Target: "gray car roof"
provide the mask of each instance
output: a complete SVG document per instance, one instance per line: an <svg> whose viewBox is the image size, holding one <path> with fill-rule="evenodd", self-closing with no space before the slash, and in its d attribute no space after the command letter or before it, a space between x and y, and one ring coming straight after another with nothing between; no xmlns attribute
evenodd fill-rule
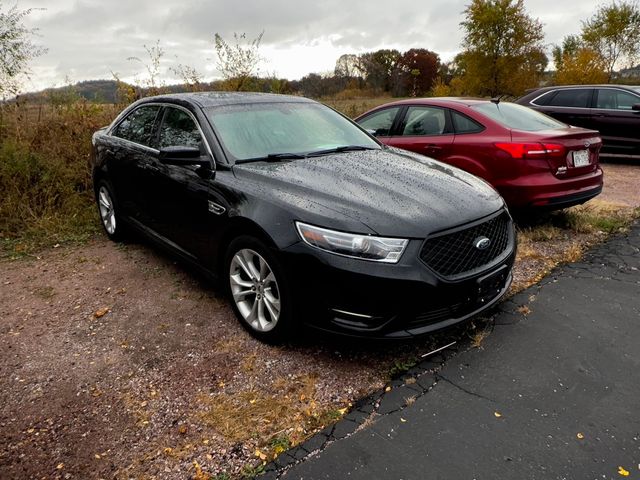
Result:
<svg viewBox="0 0 640 480"><path fill-rule="evenodd" d="M312 100L298 96L265 93L245 92L220 92L213 91L209 92L196 92L168 94L145 98L144 102L162 101L191 102L203 107L208 107L229 105L263 103L271 103L275 102L282 103L316 103Z"/></svg>

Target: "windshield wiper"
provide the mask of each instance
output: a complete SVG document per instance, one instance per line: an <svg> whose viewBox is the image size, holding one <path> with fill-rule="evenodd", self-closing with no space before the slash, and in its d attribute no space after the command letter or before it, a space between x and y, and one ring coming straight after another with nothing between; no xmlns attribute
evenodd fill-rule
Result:
<svg viewBox="0 0 640 480"><path fill-rule="evenodd" d="M322 150L317 151L309 153L309 156L319 156L334 153L338 153L354 151L374 150L378 148L359 145L343 145L345 146L340 146L328 149Z"/></svg>
<svg viewBox="0 0 640 480"><path fill-rule="evenodd" d="M259 161L276 162L281 160L294 159L303 159L308 157L304 154L292 153L272 153L262 157L258 157L247 159L239 160L238 163L254 162Z"/></svg>

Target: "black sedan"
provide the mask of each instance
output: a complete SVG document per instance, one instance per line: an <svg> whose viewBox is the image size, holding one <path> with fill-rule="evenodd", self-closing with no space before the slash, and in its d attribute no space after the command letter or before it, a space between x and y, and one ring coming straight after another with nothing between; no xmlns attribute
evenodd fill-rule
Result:
<svg viewBox="0 0 640 480"><path fill-rule="evenodd" d="M453 167L410 153L384 146L351 121L324 105L299 97L241 93L197 93L146 98L125 109L112 124L93 135L92 169L99 213L108 236L116 241L133 228L220 280L229 293L233 309L244 327L261 340L277 341L303 323L325 330L360 336L404 338L425 333L463 321L494 304L508 289L515 252L515 234L512 221L501 197L486 182Z"/></svg>
<svg viewBox="0 0 640 480"><path fill-rule="evenodd" d="M583 85L546 87L534 90L517 100L517 103L537 110L568 124L599 131L603 140L602 152L612 156L640 155L640 86L608 85Z"/></svg>

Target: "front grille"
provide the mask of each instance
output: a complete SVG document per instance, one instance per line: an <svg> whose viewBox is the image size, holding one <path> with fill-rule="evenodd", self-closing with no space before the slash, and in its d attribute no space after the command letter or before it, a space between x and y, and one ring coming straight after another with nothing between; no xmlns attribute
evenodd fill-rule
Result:
<svg viewBox="0 0 640 480"><path fill-rule="evenodd" d="M466 228L448 233L439 234L426 240L421 250L420 257L424 263L441 276L449 278L458 277L477 270L492 263L506 252L512 242L512 222L507 212L506 211L482 223ZM482 236L491 240L489 247L484 250L477 249L475 245Z"/></svg>

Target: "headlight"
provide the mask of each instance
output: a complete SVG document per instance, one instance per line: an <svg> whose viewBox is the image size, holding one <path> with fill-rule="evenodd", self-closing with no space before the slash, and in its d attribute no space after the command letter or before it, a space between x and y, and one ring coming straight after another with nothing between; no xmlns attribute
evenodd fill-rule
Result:
<svg viewBox="0 0 640 480"><path fill-rule="evenodd" d="M300 235L304 242L312 246L335 254L386 263L397 263L408 243L407 239L387 238L341 232L326 229L302 223L296 221L296 226Z"/></svg>

